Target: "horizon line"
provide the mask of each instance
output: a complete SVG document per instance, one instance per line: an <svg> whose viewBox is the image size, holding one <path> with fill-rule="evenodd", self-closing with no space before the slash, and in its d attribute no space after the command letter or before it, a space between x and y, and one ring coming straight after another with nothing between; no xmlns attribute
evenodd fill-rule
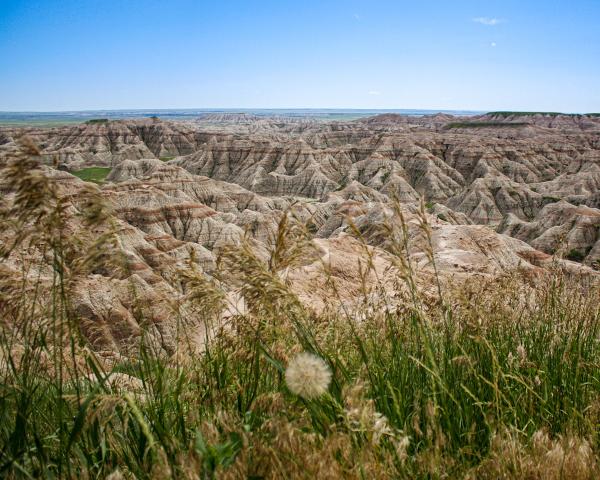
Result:
<svg viewBox="0 0 600 480"><path fill-rule="evenodd" d="M206 110L214 110L218 111L227 110L253 111L258 110L295 110L299 111L303 110L308 111L314 110L335 111L345 110L362 111L373 111L377 110L386 111L461 111L480 112L491 111L493 110L461 108L398 108L392 107L378 108L334 107L199 107L139 108L93 108L75 109L53 110L0 110L0 114L5 113L60 113L83 112L95 112L134 111L171 111L176 110L183 111Z"/></svg>
<svg viewBox="0 0 600 480"><path fill-rule="evenodd" d="M527 109L521 110L509 109L505 110L491 109L445 108L377 108L327 107L186 107L180 108L175 107L171 108L103 108L95 109L91 108L79 109L55 110L0 110L0 115L9 114L57 114L80 113L105 112L145 112L152 113L156 112L181 111L259 111L263 110L280 111L351 111L362 112L383 111L396 112L409 111L446 112L488 113L497 112L538 113L578 114L583 115L594 114L595 112L548 110L537 110Z"/></svg>

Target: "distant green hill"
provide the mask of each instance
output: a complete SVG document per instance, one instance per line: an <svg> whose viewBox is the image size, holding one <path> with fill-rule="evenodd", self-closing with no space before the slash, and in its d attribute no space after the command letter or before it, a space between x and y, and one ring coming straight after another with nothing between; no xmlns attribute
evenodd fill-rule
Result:
<svg viewBox="0 0 600 480"><path fill-rule="evenodd" d="M507 111L495 111L493 112L488 112L487 115L499 116L503 117L520 116L533 116L537 115L550 116L554 117L560 115L570 116L572 117L591 116L596 117L600 116L600 113L590 113L580 114L572 113L550 112L529 112Z"/></svg>
<svg viewBox="0 0 600 480"><path fill-rule="evenodd" d="M463 122L454 122L446 124L446 128L482 128L489 127L493 128L514 127L520 127L529 125L529 123L523 122L500 122L478 121L467 121Z"/></svg>

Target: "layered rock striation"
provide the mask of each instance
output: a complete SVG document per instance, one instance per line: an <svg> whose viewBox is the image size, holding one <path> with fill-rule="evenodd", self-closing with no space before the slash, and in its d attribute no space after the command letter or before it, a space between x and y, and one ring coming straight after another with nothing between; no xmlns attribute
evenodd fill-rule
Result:
<svg viewBox="0 0 600 480"><path fill-rule="evenodd" d="M248 245L260 260L267 262L278 241L282 219L289 217L303 226L310 250L281 274L304 303L318 310L331 306L332 287L346 307L354 303L366 286L360 265L371 264L368 284L393 294L398 288L398 251L406 255L424 292L440 280L445 286L475 278L494 278L517 270L535 278L551 267L582 275L595 275L600 257L600 119L594 116L514 115L501 113L465 118L443 115L412 117L389 114L351 122L330 122L243 115L213 115L186 123L166 122L157 119L101 122L54 128L0 128L0 163L9 164L25 135L41 148L39 174L57 186L57 196L64 199L71 234L81 233L85 198L91 190L104 201L110 213L106 225L94 233L100 236L110 228L117 240L112 249L122 261L119 268L104 265L75 281L74 307L82 320L83 331L99 350L127 349L147 326L138 323L142 306L157 348L172 351L177 342L175 320L185 312L186 321L202 332L202 317L187 301L189 294L181 273L193 267L206 279L219 278L239 312L245 306L235 278L220 275L219 258L236 246ZM112 169L100 186L87 183L72 175L84 167L103 167ZM0 185L5 213L17 199L16 186L1 175ZM15 252L4 265L12 276L22 270L22 257ZM4 245L20 233L8 225L1 234ZM32 245L29 255L42 260L45 254ZM51 268L37 272L51 282Z"/></svg>

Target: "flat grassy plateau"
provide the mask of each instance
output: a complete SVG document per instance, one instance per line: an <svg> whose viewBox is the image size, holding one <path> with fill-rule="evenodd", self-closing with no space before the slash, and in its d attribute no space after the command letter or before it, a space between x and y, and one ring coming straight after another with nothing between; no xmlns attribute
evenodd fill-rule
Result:
<svg viewBox="0 0 600 480"><path fill-rule="evenodd" d="M111 169L110 167L88 167L83 169L69 172L82 180L99 184L103 183L108 174L110 173Z"/></svg>

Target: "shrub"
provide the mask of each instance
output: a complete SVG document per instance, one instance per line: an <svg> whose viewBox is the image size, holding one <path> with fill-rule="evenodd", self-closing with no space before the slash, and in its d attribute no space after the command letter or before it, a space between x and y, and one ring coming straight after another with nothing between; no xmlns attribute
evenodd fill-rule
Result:
<svg viewBox="0 0 600 480"><path fill-rule="evenodd" d="M585 259L585 254L579 250L573 248L566 254L565 258L572 261L581 262Z"/></svg>

